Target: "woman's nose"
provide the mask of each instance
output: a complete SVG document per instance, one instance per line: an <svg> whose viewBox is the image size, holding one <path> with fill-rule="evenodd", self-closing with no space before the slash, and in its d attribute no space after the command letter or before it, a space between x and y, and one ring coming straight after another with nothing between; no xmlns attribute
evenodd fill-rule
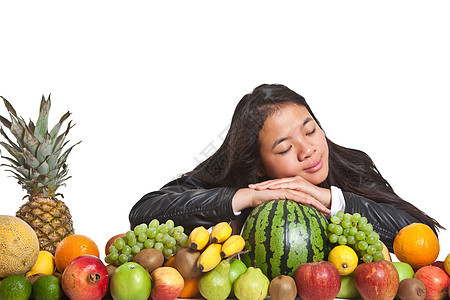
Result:
<svg viewBox="0 0 450 300"><path fill-rule="evenodd" d="M310 157L313 153L314 153L312 145L308 144L303 144L300 148L298 154L298 159L299 161L303 161Z"/></svg>

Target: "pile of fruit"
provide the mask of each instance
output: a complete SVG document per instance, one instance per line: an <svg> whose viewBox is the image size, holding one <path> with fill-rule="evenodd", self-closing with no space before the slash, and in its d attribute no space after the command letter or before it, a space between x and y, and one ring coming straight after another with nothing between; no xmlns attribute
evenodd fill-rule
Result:
<svg viewBox="0 0 450 300"><path fill-rule="evenodd" d="M247 254L248 250L243 250L246 242L241 235L232 235L232 230L227 222L219 222L209 231L200 225L188 235L184 234L184 229L170 220L162 224L153 219L144 230L143 225L136 226L134 230L112 236L105 246L105 262L101 261L97 244L87 236L76 234L69 235L58 244L54 255L48 251L31 247L25 252L15 251L23 245L16 245L10 232L20 232L20 239L37 242L37 236L25 222L14 216L0 216L0 240L5 246L0 253L0 269L8 272L1 275L3 279L0 286L0 299L28 299L32 296L36 299L61 299L64 295L72 299L99 299L106 298L118 300L133 299L166 299L189 298L222 299L232 298L243 299L293 299L299 296L303 299L332 299L336 298L357 299L393 299L397 296L401 299L446 299L450 283L450 253L444 262L435 262L439 251L439 244L434 233L427 225L414 223L402 229L394 239L394 251L400 261L392 262L389 255L373 262L365 261L354 247L344 243L331 244L328 258L305 262L296 266L293 275L282 274L272 279L260 268L245 264L237 255ZM112 254L118 254L128 244L131 231L136 239L150 228L161 229L160 225L168 225L168 232L162 231L177 240L179 247L170 255L164 252L165 247L155 247L155 243L140 242L144 245L125 261L110 258ZM16 262L32 258L26 267L14 268ZM11 261L4 259L15 253Z"/></svg>
<svg viewBox="0 0 450 300"><path fill-rule="evenodd" d="M399 261L392 262L389 252L365 217L358 213L352 215L341 211L329 221L314 208L288 200L271 200L256 207L244 223L242 235L232 234L232 229L227 222L219 222L209 230L200 225L187 235L183 227L169 220L162 223L157 219L111 237L105 246L105 260L101 261L99 250L95 242L87 236L74 234L70 212L65 204L57 198L56 191L68 177L66 160L73 146L64 151L65 139L71 127L70 123L62 134L57 135L63 123L71 115L67 112L50 131L47 123L51 100L42 98L38 121L26 123L7 100L3 99L11 120L0 116L0 122L17 138L14 143L1 128L0 132L8 142L0 142L12 157L5 157L11 164L7 166L28 194L29 201L20 208L15 216L0 216L0 299L60 299L65 296L71 299L98 299L131 300L192 298L221 299L233 298L249 300L270 298L288 300L300 296L303 300L344 298L351 299L444 299L449 295L450 281L450 253L444 261L436 261L439 254L439 241L431 228L423 224L413 223L400 230L393 243L394 252Z"/></svg>

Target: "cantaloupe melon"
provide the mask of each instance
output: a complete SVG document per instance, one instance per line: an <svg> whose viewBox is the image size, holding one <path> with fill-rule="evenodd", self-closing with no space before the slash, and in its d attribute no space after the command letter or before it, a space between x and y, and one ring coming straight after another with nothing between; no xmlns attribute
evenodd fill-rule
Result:
<svg viewBox="0 0 450 300"><path fill-rule="evenodd" d="M11 275L24 274L31 269L36 262L39 254L39 242L35 231L24 221L17 217L5 215L0 215L0 278L4 278Z"/></svg>

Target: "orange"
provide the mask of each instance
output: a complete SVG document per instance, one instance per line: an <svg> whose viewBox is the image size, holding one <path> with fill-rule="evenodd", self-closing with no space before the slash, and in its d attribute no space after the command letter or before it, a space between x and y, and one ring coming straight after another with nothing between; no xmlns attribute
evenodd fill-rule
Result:
<svg viewBox="0 0 450 300"><path fill-rule="evenodd" d="M184 278L184 287L181 293L180 292L179 298L195 298L199 296L200 296L198 285L199 280L201 276L201 275L196 277L190 278Z"/></svg>
<svg viewBox="0 0 450 300"><path fill-rule="evenodd" d="M385 261L386 260L392 262L391 256L389 251L386 245L382 242L381 242L383 246L382 253Z"/></svg>
<svg viewBox="0 0 450 300"><path fill-rule="evenodd" d="M165 267L171 267L175 268L175 255L174 255L170 257L164 264Z"/></svg>
<svg viewBox="0 0 450 300"><path fill-rule="evenodd" d="M99 257L99 250L96 244L93 240L86 236L77 234L73 234L68 236L61 241L58 245L55 252L55 262L57 270L61 273L63 273L65 269L70 263L74 259L79 256L84 255L91 255Z"/></svg>
<svg viewBox="0 0 450 300"><path fill-rule="evenodd" d="M439 242L437 237L431 228L427 225L420 223L413 223L406 226L399 231L394 240L393 246L395 255L400 261L408 263L416 270L424 266L431 265L437 258L439 254L440 248Z"/></svg>

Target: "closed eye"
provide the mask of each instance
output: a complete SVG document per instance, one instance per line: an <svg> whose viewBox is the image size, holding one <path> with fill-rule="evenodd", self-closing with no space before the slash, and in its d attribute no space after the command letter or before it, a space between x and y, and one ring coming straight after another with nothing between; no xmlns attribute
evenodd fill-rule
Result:
<svg viewBox="0 0 450 300"><path fill-rule="evenodd" d="M312 131L306 134L308 136L314 134L316 132L316 128L315 127Z"/></svg>
<svg viewBox="0 0 450 300"><path fill-rule="evenodd" d="M286 154L292 147L291 145L287 150L277 153L279 154L283 155L281 154Z"/></svg>

